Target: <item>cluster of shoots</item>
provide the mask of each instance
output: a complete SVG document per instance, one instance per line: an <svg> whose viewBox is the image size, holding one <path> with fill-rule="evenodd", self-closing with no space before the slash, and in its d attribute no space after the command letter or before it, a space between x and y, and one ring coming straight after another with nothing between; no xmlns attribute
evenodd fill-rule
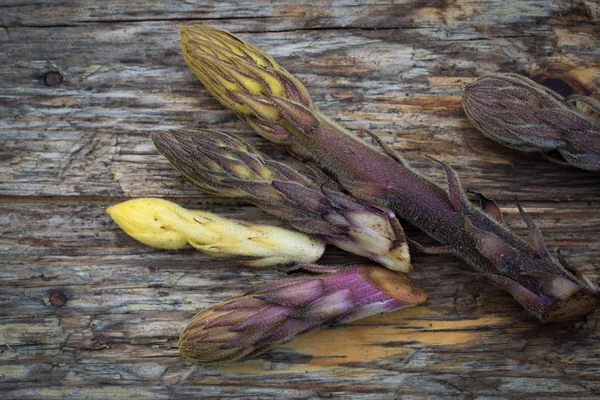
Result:
<svg viewBox="0 0 600 400"><path fill-rule="evenodd" d="M377 146L364 142L324 116L311 101L304 86L263 51L222 30L200 25L183 28L181 41L184 57L193 72L215 97L253 127L262 136L309 158L336 179L343 188L355 197L380 207L388 208L441 243L439 247L424 250L428 252L453 254L463 259L484 278L507 291L529 312L542 321L557 321L578 318L594 310L600 299L597 288L580 272L568 266L562 259L552 256L544 245L540 231L524 210L521 214L531 232L531 244L525 241L511 231L502 220L502 214L493 201L485 201L483 210L469 202L456 173L449 165L435 159L445 170L448 181L446 190L409 168L405 160L381 140L373 135ZM571 121L574 115L563 112L560 119ZM572 150L565 157L575 156Z"/></svg>
<svg viewBox="0 0 600 400"><path fill-rule="evenodd" d="M327 326L423 303L427 295L418 283L403 273L411 270L407 241L396 216L403 218L439 242L440 246L426 248L414 242L416 248L426 253L451 254L460 257L483 277L511 294L527 311L543 322L570 320L593 312L600 300L598 289L588 278L546 249L539 228L518 204L522 218L530 230L530 243L515 235L504 223L501 211L493 201L479 193L480 207L469 202L456 172L447 164L436 159L447 175L447 187L439 186L411 169L400 155L373 134L374 145L360 139L323 115L312 101L304 85L265 52L220 29L199 25L181 29L181 43L184 60L212 95L265 138L283 146L308 161L298 169L267 158L239 138L214 130L186 130L153 133L152 138L157 148L183 176L205 193L247 201L278 217L304 234L276 228L233 221L204 212L188 210L160 199L137 199L111 207L108 212L129 235L151 246L173 249L189 245L211 255L234 257L250 265L303 264L294 269L311 275L264 283L243 294L199 312L180 335L179 345L182 355L201 363L217 363L252 358L298 335ZM594 100L580 96L565 99L520 76L507 74L484 77L466 87L463 104L470 119L486 135L519 150L542 152L551 159L591 170L600 170L600 142L598 138L600 107ZM324 241L382 264L332 268L310 264L322 255Z"/></svg>
<svg viewBox="0 0 600 400"><path fill-rule="evenodd" d="M462 103L466 114L477 129L485 136L507 147L525 152L539 152L552 161L562 164L568 164L586 170L600 172L600 103L591 97L574 95L567 98L525 77L514 74L491 74L480 77L465 87Z"/></svg>
<svg viewBox="0 0 600 400"><path fill-rule="evenodd" d="M190 245L203 253L213 256L234 258L245 265L256 266L266 266L284 264L312 263L318 260L324 252L325 243L299 232L274 226L251 224L222 217L209 212L197 210L188 210L172 202L154 198L141 198L126 201L108 208L107 213L128 235L145 244L156 248L167 249L179 249Z"/></svg>

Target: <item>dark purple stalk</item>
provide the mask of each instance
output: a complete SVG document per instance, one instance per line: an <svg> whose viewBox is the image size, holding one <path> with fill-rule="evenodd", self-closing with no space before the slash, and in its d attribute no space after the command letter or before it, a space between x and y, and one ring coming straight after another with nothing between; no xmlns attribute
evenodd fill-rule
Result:
<svg viewBox="0 0 600 400"><path fill-rule="evenodd" d="M427 233L447 248L448 252L457 255L479 271L484 277L511 293L525 308L542 321L556 321L576 318L587 314L596 308L599 301L598 290L586 277L565 265L550 255L544 245L539 229L519 207L521 214L531 231L534 248L512 233L501 221L495 220L487 214L472 206L467 199L457 175L451 167L439 161L445 170L448 178L448 192L408 167L400 157L380 142L383 151L349 135L339 126L315 111L285 99L272 97L268 100L280 110L282 118L281 124L294 136L294 146L311 155L318 164L337 177L343 187L357 197L387 206L400 216ZM495 217L500 215L497 206L493 205Z"/></svg>

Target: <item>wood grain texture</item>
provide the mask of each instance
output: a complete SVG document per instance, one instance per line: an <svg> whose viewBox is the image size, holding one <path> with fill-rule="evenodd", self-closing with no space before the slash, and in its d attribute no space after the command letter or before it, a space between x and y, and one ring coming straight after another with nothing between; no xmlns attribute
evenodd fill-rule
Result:
<svg viewBox="0 0 600 400"><path fill-rule="evenodd" d="M429 399L590 398L600 397L600 318L597 313L573 323L542 325L531 319L509 295L478 279L461 261L450 257L414 255L415 275L431 294L425 305L306 335L253 361L221 366L198 366L178 356L176 337L195 311L240 293L253 284L283 276L273 268L249 268L189 251L160 251L143 246L121 232L105 213L104 208L130 197L155 196L249 221L275 223L279 221L246 204L202 195L178 176L150 143L149 132L188 126L208 126L239 134L276 159L292 161L287 154L259 138L206 93L179 56L178 29L188 23L207 23L228 29L264 49L305 83L315 102L329 116L359 134L367 129L379 134L402 153L417 170L443 184L443 171L424 156L435 155L456 167L465 187L498 199L508 224L521 236L527 233L513 202L515 194L539 224L550 250L562 249L568 261L597 283L600 279L600 175L554 165L540 157L507 150L479 135L464 116L460 104L461 86L486 72L513 72L530 75L570 65L572 76L597 93L600 63L600 5L595 0L514 2L501 0L391 1L205 1L157 2L110 0L100 2L39 0L35 2L17 0L0 3L0 365L1 398L292 398ZM334 264L359 260L331 247L322 262ZM58 86L46 86L43 75L56 70L65 78ZM408 235L427 243L425 236L408 226ZM66 305L56 308L56 292L66 295Z"/></svg>

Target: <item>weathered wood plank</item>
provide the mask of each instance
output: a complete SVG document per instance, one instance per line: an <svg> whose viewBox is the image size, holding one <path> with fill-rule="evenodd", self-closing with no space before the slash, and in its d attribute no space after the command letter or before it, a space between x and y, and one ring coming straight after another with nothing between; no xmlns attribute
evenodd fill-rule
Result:
<svg viewBox="0 0 600 400"><path fill-rule="evenodd" d="M83 393L91 398L182 396L202 386L210 387L210 396L276 396L283 386L291 397L306 398L315 393L330 393L334 398L363 394L366 399L390 396L467 396L470 390L491 397L531 395L592 397L600 391L598 352L598 315L570 324L543 327L529 317L507 294L465 273L460 261L450 257L414 256L415 275L431 294L426 305L359 321L345 327L326 330L302 337L257 360L228 366L199 366L177 357L177 335L195 311L243 291L247 286L282 276L275 269L237 266L228 261L213 259L191 250L165 251L152 250L128 237L103 213L105 208L119 199L38 199L16 198L2 201L0 223L4 226L0 291L0 335L3 345L0 354L0 387L9 397L75 398ZM549 212L552 203L525 203L544 231L549 248L565 248L568 259L597 281L598 273L600 215L595 208L580 202ZM209 205L211 211L268 223L274 220L249 206ZM506 221L524 236L527 232L514 206L507 204ZM51 305L49 295L57 290L67 294L67 303L60 309ZM348 259L341 251L330 251L326 259L333 263ZM184 384L166 392L163 385ZM420 237L416 231L409 229L409 235ZM195 199L180 201L189 206ZM250 391L243 395L240 386Z"/></svg>
<svg viewBox="0 0 600 400"><path fill-rule="evenodd" d="M99 3L91 3L84 1L66 1L38 0L34 2L22 1L2 3L2 23L4 27L27 26L31 27L81 24L97 22L111 23L125 21L170 20L209 20L227 25L226 28L240 28L240 24L246 25L245 29L263 32L277 30L306 29L319 29L335 27L346 27L372 29L424 26L437 26L458 22L485 21L487 16L495 17L495 26L502 27L518 21L534 21L558 15L567 15L576 20L585 20L598 13L598 5L594 0L574 1L557 1L533 0L518 3L489 0L469 1L425 0L395 0L383 2L375 0L357 0L343 1L325 0L318 2L301 2L286 0L275 2L266 0L242 1L228 0L216 2L199 0L189 0L182 2L149 3L142 0L112 0Z"/></svg>
<svg viewBox="0 0 600 400"><path fill-rule="evenodd" d="M172 195L173 190L185 196L195 195L195 190L181 181L147 139L149 131L203 125L242 134L277 158L286 157L257 137L208 96L181 60L176 42L179 22L141 22L46 28L12 28L3 37L2 46L7 64L0 74L3 85L0 130L3 140L0 163L0 192L9 195L98 195L113 196ZM548 38L557 34L551 26L525 25L517 37L495 36L473 30L479 37L466 36L461 29L446 32L438 28L399 29L378 31L338 30L245 34L245 38L269 51L305 82L324 112L354 130L369 129L382 135L419 169L443 182L441 170L423 155L432 153L456 166L467 186L505 200L517 193L522 199L567 200L598 200L600 195L596 175L552 165L538 156L509 151L480 136L470 125L460 107L460 87L475 75L494 70L530 72L564 58L588 66L600 57L599 46L588 47L589 42L556 44ZM66 78L58 87L45 87L42 77L46 71L58 69ZM584 36L590 25L583 23L570 28Z"/></svg>

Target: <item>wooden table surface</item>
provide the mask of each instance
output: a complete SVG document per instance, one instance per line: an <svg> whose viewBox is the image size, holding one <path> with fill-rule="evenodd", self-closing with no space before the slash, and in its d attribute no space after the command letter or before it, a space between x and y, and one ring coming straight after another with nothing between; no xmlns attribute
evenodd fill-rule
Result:
<svg viewBox="0 0 600 400"><path fill-rule="evenodd" d="M561 248L568 261L597 283L600 279L600 175L554 165L537 156L507 150L481 136L469 123L460 107L461 87L483 73L498 71L540 76L562 70L593 94L600 83L600 4L595 0L515 1L500 0L334 1L134 1L16 0L0 2L0 388L2 399L25 398L295 398L413 399L594 398L600 397L600 338L598 313L570 323L542 325L527 314L509 295L479 279L460 260L446 256L414 256L415 275L431 294L425 305L302 336L255 360L219 366L200 366L178 356L177 335L196 311L244 291L253 284L283 276L273 268L249 268L187 250L164 251L148 248L123 234L104 212L107 207L129 198L151 196L173 199L178 203L252 221L279 223L251 205L201 194L179 177L148 140L150 132L182 127L210 126L240 135L274 158L289 159L286 153L263 140L210 97L182 60L178 43L179 27L200 22L228 29L270 53L306 85L316 104L329 116L357 133L369 128L400 151L415 169L443 184L443 171L425 155L433 155L455 166L465 187L498 199L509 225L520 235L528 234L513 201L515 194L540 226L550 250ZM358 258L329 248L323 263L346 263ZM64 81L43 83L48 71L60 72ZM424 236L408 226L408 235L423 240ZM59 308L60 292L66 296L66 304Z"/></svg>

